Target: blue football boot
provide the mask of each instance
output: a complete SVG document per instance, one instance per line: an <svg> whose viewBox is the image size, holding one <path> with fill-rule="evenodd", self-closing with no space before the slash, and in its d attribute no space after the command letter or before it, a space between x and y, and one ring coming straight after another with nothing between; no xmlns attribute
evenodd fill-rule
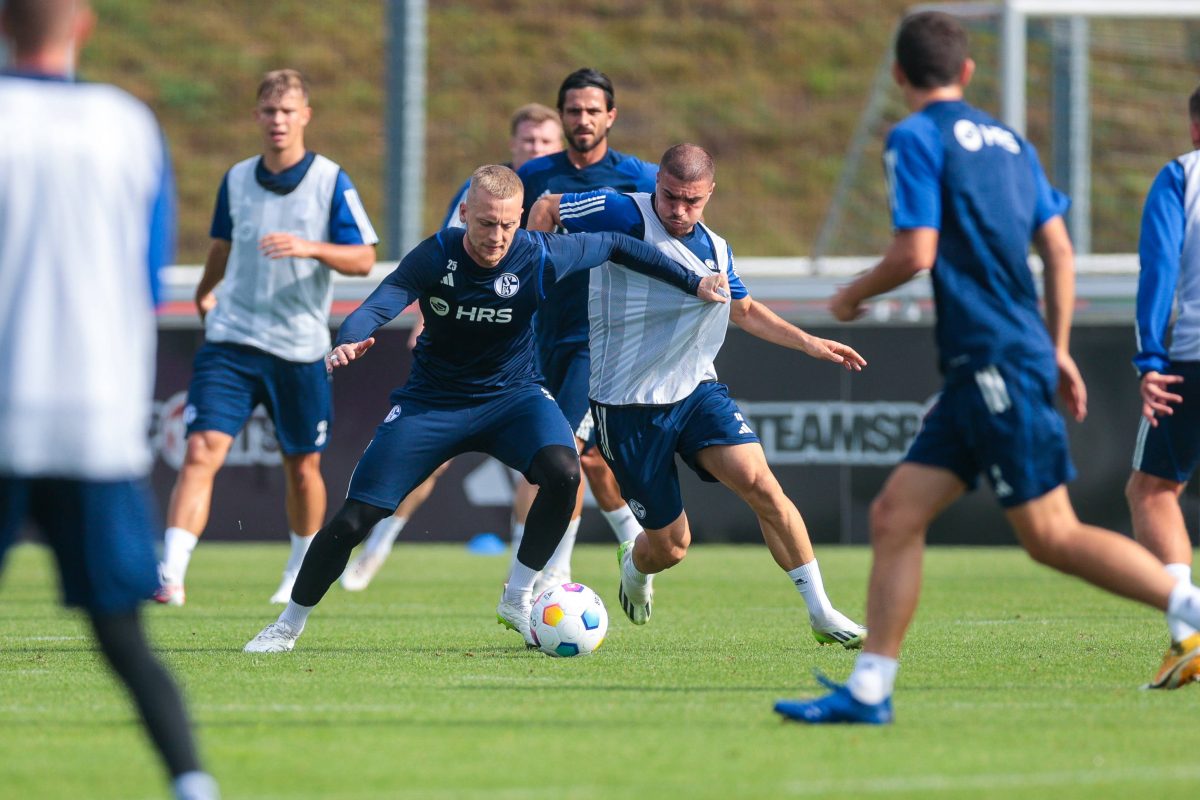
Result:
<svg viewBox="0 0 1200 800"><path fill-rule="evenodd" d="M855 699L846 686L835 682L818 672L815 676L822 685L831 690L830 694L810 700L782 700L775 703L774 710L787 719L812 724L844 723L881 725L889 724L894 720L890 696L878 704L866 704Z"/></svg>

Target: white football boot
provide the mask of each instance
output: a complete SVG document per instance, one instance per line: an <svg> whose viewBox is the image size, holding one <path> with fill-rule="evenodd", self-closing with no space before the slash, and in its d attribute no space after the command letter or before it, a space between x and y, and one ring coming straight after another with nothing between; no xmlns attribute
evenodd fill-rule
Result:
<svg viewBox="0 0 1200 800"><path fill-rule="evenodd" d="M294 629L284 622L277 621L269 624L244 646L244 652L266 653L289 652L293 650L295 643L301 632Z"/></svg>
<svg viewBox="0 0 1200 800"><path fill-rule="evenodd" d="M365 551L350 562L341 576L340 581L342 587L347 591L360 591L365 590L384 563L387 557L387 552L381 553L374 553Z"/></svg>

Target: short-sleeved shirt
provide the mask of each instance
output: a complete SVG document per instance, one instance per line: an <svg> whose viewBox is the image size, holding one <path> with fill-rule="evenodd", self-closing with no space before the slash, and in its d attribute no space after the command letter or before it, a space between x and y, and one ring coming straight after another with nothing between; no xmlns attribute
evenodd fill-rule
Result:
<svg viewBox="0 0 1200 800"><path fill-rule="evenodd" d="M1047 374L1055 374L1053 347L1038 307L1038 296L1028 264L1029 247L1035 230L1067 209L1070 201L1048 183L1032 145L990 116L961 101L934 102L902 121L889 135L884 156L895 230L931 228L939 231L937 258L932 274L937 314L936 333L942 371L949 376L971 374L988 364L1019 363Z"/></svg>
<svg viewBox="0 0 1200 800"><path fill-rule="evenodd" d="M524 223L533 204L543 195L587 191L606 188L619 192L653 192L658 166L610 149L600 161L580 169L571 163L565 151L533 159L523 164L518 173L524 185ZM557 345L572 343L586 343L588 336L587 291L588 278L585 273L559 283L551 293L539 313L537 324L537 341L540 352L547 353Z"/></svg>
<svg viewBox="0 0 1200 800"><path fill-rule="evenodd" d="M207 340L249 346L288 361L308 363L320 360L329 349L328 317L332 299L332 269L314 258L291 257L271 260L258 249L261 238L269 233L290 233L302 239L344 245L376 244L378 240L351 180L337 164L311 151L296 165L278 174L269 173L258 156L241 161L228 171L219 190L211 231L213 238L232 242L224 276L216 290L217 305L205 318Z"/></svg>

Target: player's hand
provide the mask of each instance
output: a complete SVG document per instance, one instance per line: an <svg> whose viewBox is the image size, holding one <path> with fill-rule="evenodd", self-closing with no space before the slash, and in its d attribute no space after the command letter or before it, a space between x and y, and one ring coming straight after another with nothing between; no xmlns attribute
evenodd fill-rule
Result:
<svg viewBox="0 0 1200 800"><path fill-rule="evenodd" d="M1169 390L1170 385L1184 382L1183 377L1178 375L1168 375L1153 371L1149 371L1142 376L1140 384L1140 393L1142 401L1142 415L1153 428L1158 426L1157 416L1171 416L1174 410L1170 403L1178 404L1183 402L1182 396Z"/></svg>
<svg viewBox="0 0 1200 800"><path fill-rule="evenodd" d="M363 341L352 343L343 344L336 347L326 356L326 363L327 371L331 373L337 367L344 366L361 357L374 345L375 339L371 337Z"/></svg>
<svg viewBox="0 0 1200 800"><path fill-rule="evenodd" d="M728 276L723 271L704 277L698 287L696 296L700 299L709 302L728 303L730 298Z"/></svg>
<svg viewBox="0 0 1200 800"><path fill-rule="evenodd" d="M204 295L196 298L196 306L201 322L204 322L206 315L218 304L214 292L209 292Z"/></svg>
<svg viewBox="0 0 1200 800"><path fill-rule="evenodd" d="M1062 352L1057 352L1056 358L1059 374L1058 391L1070 414L1077 422L1081 422L1087 417L1087 393L1085 384L1075 362L1069 354Z"/></svg>
<svg viewBox="0 0 1200 800"><path fill-rule="evenodd" d="M809 336L802 345L802 351L808 355L815 358L841 364L849 371L861 371L862 367L866 365L866 360L852 348L834 340Z"/></svg>
<svg viewBox="0 0 1200 800"><path fill-rule="evenodd" d="M866 312L866 308L855 298L851 294L848 285L840 287L829 303L829 310L836 319L842 322L850 322L862 317Z"/></svg>
<svg viewBox="0 0 1200 800"><path fill-rule="evenodd" d="M313 243L288 233L270 233L260 239L259 244L260 252L266 257L275 260L289 257L302 258L310 258L315 257L315 247Z"/></svg>

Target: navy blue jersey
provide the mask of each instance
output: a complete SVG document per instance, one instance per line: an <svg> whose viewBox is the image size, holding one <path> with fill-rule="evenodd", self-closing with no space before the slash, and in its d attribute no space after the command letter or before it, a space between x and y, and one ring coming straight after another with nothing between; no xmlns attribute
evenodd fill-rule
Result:
<svg viewBox="0 0 1200 800"><path fill-rule="evenodd" d="M658 166L610 149L599 162L580 169L571 164L565 151L533 159L525 163L518 172L524 187L524 208L522 224L526 223L530 209L537 199L546 194L560 194L601 189L610 189L617 192L654 192ZM537 325L538 346L544 353L557 344L588 341L587 287L588 279L584 273L559 283L549 295L539 314Z"/></svg>
<svg viewBox="0 0 1200 800"><path fill-rule="evenodd" d="M902 230L926 227L939 230L937 258L932 274L937 313L936 335L942 372L1006 363L1022 364L1055 375L1053 346L1038 308L1038 297L1027 259L1034 231L1067 209L1069 200L1048 183L1032 145L993 118L961 101L935 102L902 121L889 135L884 160L889 182L894 229Z"/></svg>
<svg viewBox="0 0 1200 800"><path fill-rule="evenodd" d="M361 341L418 299L426 325L414 349L414 363L408 382L393 397L419 397L426 403L465 404L495 396L541 381L534 352L531 319L559 280L611 261L670 283L694 295L700 279L649 245L620 234L561 235L518 230L507 254L494 268L481 267L465 252L463 229L442 230L413 249L341 326L336 344Z"/></svg>

